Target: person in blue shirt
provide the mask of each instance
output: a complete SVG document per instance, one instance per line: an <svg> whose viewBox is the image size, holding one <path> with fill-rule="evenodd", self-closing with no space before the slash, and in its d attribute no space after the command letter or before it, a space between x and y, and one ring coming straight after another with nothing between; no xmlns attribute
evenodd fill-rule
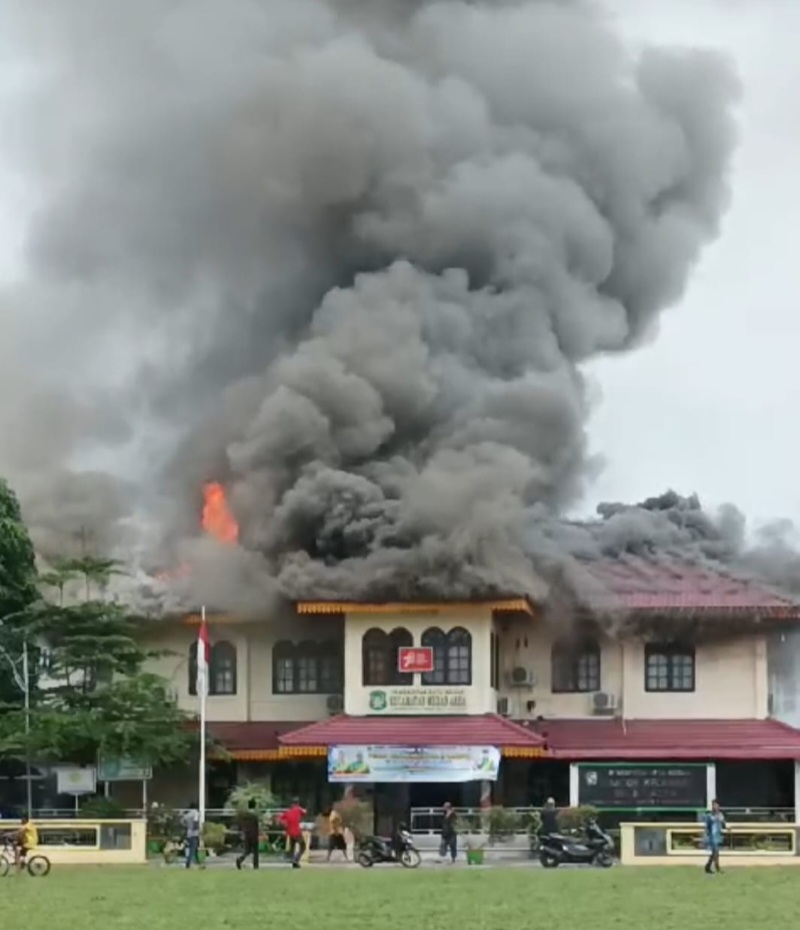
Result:
<svg viewBox="0 0 800 930"><path fill-rule="evenodd" d="M719 856L725 827L725 819L717 799L713 799L711 806L711 810L704 815L704 834L705 844L709 852L709 858L705 866L705 872L712 875L712 870L720 872Z"/></svg>

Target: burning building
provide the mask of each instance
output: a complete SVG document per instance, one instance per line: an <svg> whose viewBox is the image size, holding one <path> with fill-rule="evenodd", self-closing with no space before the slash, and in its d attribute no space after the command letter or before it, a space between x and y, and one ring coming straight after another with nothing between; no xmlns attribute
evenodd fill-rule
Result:
<svg viewBox="0 0 800 930"><path fill-rule="evenodd" d="M42 413L39 392L6 391L21 426L4 449L39 551L60 552L77 523L129 553L120 499L155 517L166 541L146 553L170 571L150 600L164 616L151 635L168 652L156 663L192 708L192 626L169 618L203 604L218 611L212 626L210 719L239 776L265 768L278 790L321 799L348 753L363 745L440 747L440 759L474 760L472 775L447 786L460 800L582 799L584 761L655 759L701 765L705 791L690 772L663 806L697 807L728 765L787 763L746 772L757 803L794 802L788 774L800 753L795 732L770 719L770 638L795 620L792 604L735 577L742 548L693 508L615 510L598 533L559 522L594 472L586 441L586 362L634 349L679 298L703 249L716 236L728 198L738 84L727 62L697 49L629 48L593 3L273 0L267 16L259 4L207 2L203 22L167 0L122 8L113 18L76 14L89 0L48 4L48 35L23 3L4 26L44 63L33 104L45 103L48 131L71 141L55 172L44 157L30 237L28 282L15 301L69 320L70 349L41 327L71 369L95 372L107 346L125 352L111 392L93 384ZM69 473L82 442L121 442L132 434L143 439L137 494L97 494L113 482ZM408 783L406 795L374 793L378 816L440 801L431 778ZM152 461L166 461L160 495L153 489ZM95 117L74 123L82 102ZM195 527L199 487L204 534ZM87 416L85 393L98 401Z"/></svg>

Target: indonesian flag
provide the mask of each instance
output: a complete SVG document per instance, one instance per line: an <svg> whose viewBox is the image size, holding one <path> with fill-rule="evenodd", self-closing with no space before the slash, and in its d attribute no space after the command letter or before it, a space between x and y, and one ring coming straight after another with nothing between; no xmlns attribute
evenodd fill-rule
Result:
<svg viewBox="0 0 800 930"><path fill-rule="evenodd" d="M207 624L205 614L205 610L202 611L201 620L197 645L197 673L196 684L198 696L206 696L208 692L208 673L209 651L209 644Z"/></svg>

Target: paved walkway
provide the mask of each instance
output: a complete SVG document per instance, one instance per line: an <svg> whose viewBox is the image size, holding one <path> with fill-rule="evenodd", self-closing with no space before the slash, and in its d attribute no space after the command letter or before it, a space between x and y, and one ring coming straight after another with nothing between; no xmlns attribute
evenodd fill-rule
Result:
<svg viewBox="0 0 800 930"><path fill-rule="evenodd" d="M460 858L454 865L441 862L436 855L422 853L422 868L450 869L455 868L491 869L496 868L540 868L539 861L526 856L514 857L509 856L489 857L482 866L468 866L464 858ZM356 863L343 861L338 857L329 863L325 859L312 856L311 860L303 868L340 870L350 868L360 868ZM229 854L219 857L210 857L207 861L207 867L213 869L235 869L235 854ZM260 869L290 869L290 864L286 861L273 856L261 857ZM151 860L156 867L181 868L183 864L177 862L167 865L159 857ZM400 868L400 866L383 864L372 867L379 869ZM245 870L251 870L252 866L249 862L244 866Z"/></svg>

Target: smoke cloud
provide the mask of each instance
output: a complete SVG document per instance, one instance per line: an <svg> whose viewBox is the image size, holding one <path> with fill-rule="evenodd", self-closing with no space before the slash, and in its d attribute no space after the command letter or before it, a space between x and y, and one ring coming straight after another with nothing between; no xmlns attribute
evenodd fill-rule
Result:
<svg viewBox="0 0 800 930"><path fill-rule="evenodd" d="M716 236L727 201L738 84L728 61L706 51L653 48L632 57L598 6L588 2L362 2L358 0L203 0L190 4L151 0L112 9L101 0L37 0L14 13L9 32L34 70L19 113L14 154L36 180L40 201L26 242L27 275L4 298L27 323L27 344L47 358L46 382L60 387L58 406L18 408L20 438L34 465L0 453L0 467L30 476L21 496L38 541L53 549L89 522L97 539L131 548L131 515L147 512L170 546L158 558L186 559L195 567L185 596L251 604L268 597L463 597L503 591L542 595L546 575L531 557L531 529L577 500L594 467L587 454L585 427L590 408L580 366L600 354L628 351L654 333L660 313L680 299L701 249ZM194 542L199 488L210 479L224 482L241 528L241 551L220 556L218 545ZM74 474L81 453L113 443L127 451L127 484ZM631 515L620 511L606 523L621 528Z"/></svg>

